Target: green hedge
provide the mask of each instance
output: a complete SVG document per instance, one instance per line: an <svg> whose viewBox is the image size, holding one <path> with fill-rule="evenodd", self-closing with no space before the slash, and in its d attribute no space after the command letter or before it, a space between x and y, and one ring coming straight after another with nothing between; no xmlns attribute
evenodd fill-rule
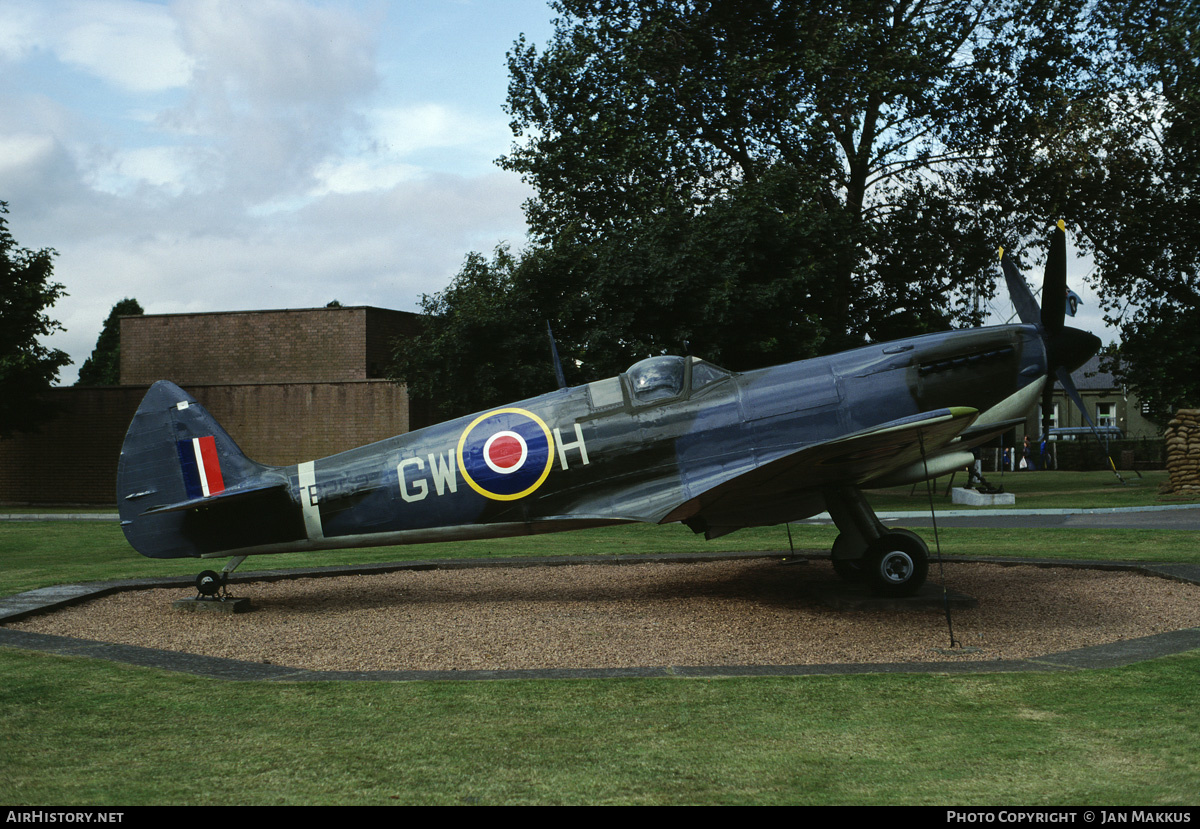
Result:
<svg viewBox="0 0 1200 829"><path fill-rule="evenodd" d="M1109 453L1119 469L1165 469L1165 441L1161 438L1144 438L1109 441ZM1100 445L1094 438L1084 441L1054 441L1052 451L1057 454L1057 469L1082 471L1110 469L1109 462Z"/></svg>

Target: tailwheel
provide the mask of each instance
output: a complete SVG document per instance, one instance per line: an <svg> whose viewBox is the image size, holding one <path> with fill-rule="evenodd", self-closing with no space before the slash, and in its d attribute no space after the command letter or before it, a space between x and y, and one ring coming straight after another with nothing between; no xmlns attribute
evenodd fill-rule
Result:
<svg viewBox="0 0 1200 829"><path fill-rule="evenodd" d="M218 599L223 602L230 598L227 589L231 573L245 560L247 556L237 556L230 559L224 568L219 572L208 570L201 572L197 577L195 583L199 598Z"/></svg>
<svg viewBox="0 0 1200 829"><path fill-rule="evenodd" d="M928 547L920 536L908 530L892 530L882 535L869 544L862 560L864 578L875 593L888 596L908 596L916 592L925 582L928 571Z"/></svg>
<svg viewBox="0 0 1200 829"><path fill-rule="evenodd" d="M195 585L199 595L205 597L214 597L221 589L225 583L224 575L212 570L207 570L200 573L196 578Z"/></svg>

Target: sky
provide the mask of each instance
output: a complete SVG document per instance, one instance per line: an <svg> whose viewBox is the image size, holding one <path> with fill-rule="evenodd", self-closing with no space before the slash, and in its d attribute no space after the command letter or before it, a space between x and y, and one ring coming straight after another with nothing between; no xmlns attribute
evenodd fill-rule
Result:
<svg viewBox="0 0 1200 829"><path fill-rule="evenodd" d="M55 248L55 278L68 292L50 311L66 330L44 340L75 361L60 374L60 384L73 384L114 303L136 297L148 314L319 307L330 301L417 311L421 295L445 289L468 253L508 245L518 252L527 242L522 205L533 191L494 163L514 142L503 107L508 81L506 54L521 34L538 47L548 43L554 14L545 0L29 0L0 0L0 200L9 203L8 227L22 248ZM1094 314L1097 303L1073 272L1071 282ZM1082 317L1076 324L1102 334L1098 320ZM1000 302L997 323L1011 311Z"/></svg>
<svg viewBox="0 0 1200 829"><path fill-rule="evenodd" d="M45 340L74 359L59 381L72 384L114 303L135 297L149 313L317 307L332 301L416 311L421 295L445 288L469 252L526 244L522 204L532 193L518 178L493 164L513 143L503 105L507 89L506 54L521 33L540 46L549 40L553 12L544 0L333 1L236 0L0 0L0 200L9 203L8 226L21 248L55 248L55 278L69 293L50 312L67 330Z"/></svg>

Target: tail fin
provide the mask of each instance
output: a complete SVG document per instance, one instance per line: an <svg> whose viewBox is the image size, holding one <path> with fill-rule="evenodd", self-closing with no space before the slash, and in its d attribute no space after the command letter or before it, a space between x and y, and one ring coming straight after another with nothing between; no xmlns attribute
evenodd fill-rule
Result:
<svg viewBox="0 0 1200 829"><path fill-rule="evenodd" d="M117 478L117 497L122 527L131 545L144 555L157 558L196 557L304 538L304 528L286 469L259 464L249 459L216 420L183 389L167 381L159 381L150 388L135 414L122 447Z"/></svg>

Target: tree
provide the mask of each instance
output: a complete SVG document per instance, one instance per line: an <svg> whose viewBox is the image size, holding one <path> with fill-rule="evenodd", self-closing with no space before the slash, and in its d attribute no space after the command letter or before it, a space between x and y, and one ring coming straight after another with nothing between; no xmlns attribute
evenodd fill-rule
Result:
<svg viewBox="0 0 1200 829"><path fill-rule="evenodd" d="M548 390L553 377L544 319L538 318L516 274L517 261L505 247L497 247L490 262L477 252L468 255L461 270L446 291L422 297L421 305L426 324L418 335L395 340L391 376L407 384L409 393L429 405L431 413L443 417L453 417Z"/></svg>
<svg viewBox="0 0 1200 829"><path fill-rule="evenodd" d="M18 247L3 216L8 213L7 203L0 201L0 437L8 437L18 431L34 431L52 412L52 408L42 395L57 377L59 369L71 362L62 350L50 349L38 342L38 338L63 328L44 312L66 293L62 285L51 281L55 251L48 249L34 251Z"/></svg>
<svg viewBox="0 0 1200 829"><path fill-rule="evenodd" d="M829 351L951 323L978 322L968 295L989 294L997 241L1029 233L1033 217L998 201L990 165L1007 123L1028 123L1041 76L1059 79L1061 25L1085 29L1078 3L1043 4L1032 10L1007 1L742 3L561 0L554 38L541 53L521 40L510 55L509 110L519 142L501 164L522 174L538 193L526 209L537 244L629 248L630 236L653 240L664 215L695 219L737 200L742 190L785 179L798 189L788 197L777 187L768 198L800 199L809 235L806 261L819 267L801 314L822 322L821 350ZM621 298L593 295L599 314ZM1046 54L1032 54L1020 44L1044 44ZM709 233L712 224L697 220L694 232ZM767 206L788 212L790 205L768 201Z"/></svg>
<svg viewBox="0 0 1200 829"><path fill-rule="evenodd" d="M978 301L992 295L998 243L1013 248L1071 208L1070 181L1101 135L1116 73L1106 70L1113 39L1093 3L1082 0L985 0L717 3L710 0L558 0L555 34L542 51L519 39L510 55L509 112L517 142L500 165L519 173L536 191L526 207L533 242L511 269L512 283L537 316L553 320L565 354L580 361L587 379L620 371L634 359L692 344L698 352L738 371L980 320ZM439 346L470 348L459 339Z"/></svg>
<svg viewBox="0 0 1200 829"><path fill-rule="evenodd" d="M1200 320L1192 309L1162 307L1152 315L1146 314L1125 327L1119 349L1102 361L1102 368L1109 371L1134 389L1150 417L1164 426L1179 408L1196 408L1200 403L1200 338L1196 330Z"/></svg>
<svg viewBox="0 0 1200 829"><path fill-rule="evenodd" d="M1200 47L1200 6L1178 0L1130 3L1105 1L1098 5L1111 53L1120 57L1114 66L1116 92L1106 102L1106 120L1093 139L1100 149L1082 159L1074 173L1081 195L1076 207L1084 242L1094 250L1100 291L1110 322L1121 324L1123 342L1114 372L1135 389L1162 423L1175 408L1200 406L1200 383L1196 380L1200 346L1200 67L1195 59Z"/></svg>
<svg viewBox="0 0 1200 829"><path fill-rule="evenodd" d="M92 354L85 361L81 367L76 385L85 386L108 385L120 385L120 317L127 316L142 315L144 311L136 299L125 298L115 304L105 322Z"/></svg>

